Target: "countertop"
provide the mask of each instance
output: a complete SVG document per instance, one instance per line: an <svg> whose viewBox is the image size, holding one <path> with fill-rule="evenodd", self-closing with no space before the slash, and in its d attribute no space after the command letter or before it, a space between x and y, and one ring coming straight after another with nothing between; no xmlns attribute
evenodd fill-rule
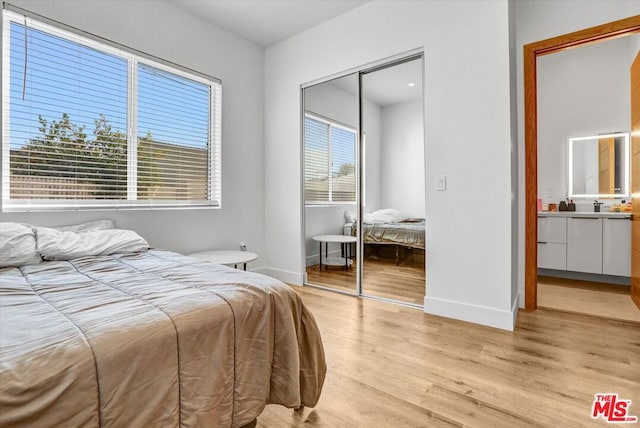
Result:
<svg viewBox="0 0 640 428"><path fill-rule="evenodd" d="M538 217L557 217L592 218L596 217L603 218L631 218L632 214L631 212L613 212L605 211L601 212L575 211L562 211L552 212L542 211L538 213Z"/></svg>

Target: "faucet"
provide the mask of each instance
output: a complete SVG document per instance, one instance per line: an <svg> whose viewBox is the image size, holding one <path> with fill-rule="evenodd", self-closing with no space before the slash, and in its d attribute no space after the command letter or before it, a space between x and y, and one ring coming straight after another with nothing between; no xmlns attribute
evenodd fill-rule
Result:
<svg viewBox="0 0 640 428"><path fill-rule="evenodd" d="M600 208L602 204L603 206L603 202L600 202L596 200L594 200L594 212L600 212Z"/></svg>

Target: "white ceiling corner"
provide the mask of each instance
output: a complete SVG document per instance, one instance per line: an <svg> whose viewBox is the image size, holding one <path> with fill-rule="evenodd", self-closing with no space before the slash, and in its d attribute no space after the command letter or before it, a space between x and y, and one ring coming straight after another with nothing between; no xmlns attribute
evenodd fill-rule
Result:
<svg viewBox="0 0 640 428"><path fill-rule="evenodd" d="M169 0L184 9L205 19L214 24L266 48L270 46L362 5L370 0Z"/></svg>

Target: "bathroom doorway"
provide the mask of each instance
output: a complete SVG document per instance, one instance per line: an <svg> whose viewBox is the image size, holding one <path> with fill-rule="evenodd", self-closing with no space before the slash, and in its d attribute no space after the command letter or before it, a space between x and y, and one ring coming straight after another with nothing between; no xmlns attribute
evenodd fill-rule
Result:
<svg viewBox="0 0 640 428"><path fill-rule="evenodd" d="M631 264L631 222L624 212L624 206L631 193L629 187L617 195L600 195L599 201L604 202L603 213L594 214L593 196L590 191L574 199L575 212L541 212L539 204L549 208L553 202L558 207L568 197L572 197L571 182L575 176L570 171L572 164L569 139L594 134L597 159L598 140L618 131L630 133L629 112L617 122L609 120L601 115L578 125L574 119L590 115L577 112L581 105L590 104L576 95L563 97L560 92L568 86L576 86L576 75L604 68L583 65L597 58L606 62L606 68L611 69L611 63L606 57L618 52L625 57L624 69L619 73L625 73L624 90L626 99L619 104L629 109L629 69L640 43L631 40L640 36L640 19L634 17L525 46L525 103L526 199L525 204L526 226L525 305L529 309L541 307L617 319L640 322L640 311L631 300L632 281ZM623 237L629 245L622 244L616 247L617 240L612 241L608 257L606 245L612 236ZM561 73L557 71L572 72L572 85L557 79ZM622 259L627 265L626 270L608 271L610 265L619 266ZM581 95L591 95L598 90L591 87L579 89ZM622 206L619 213L608 215L613 206ZM552 135L563 125L567 125L563 135ZM584 250L592 247L598 250L592 254ZM605 106L598 105L600 111L610 112ZM561 113L545 110L553 110L554 106L562 109ZM591 256L596 263L584 262ZM573 108L562 104L576 102ZM626 146L626 155L630 157L630 147ZM563 55L567 57L567 62L561 65ZM562 99L554 99L546 94L552 94ZM611 90L611 82L607 82L607 90ZM560 122L553 124L549 117Z"/></svg>

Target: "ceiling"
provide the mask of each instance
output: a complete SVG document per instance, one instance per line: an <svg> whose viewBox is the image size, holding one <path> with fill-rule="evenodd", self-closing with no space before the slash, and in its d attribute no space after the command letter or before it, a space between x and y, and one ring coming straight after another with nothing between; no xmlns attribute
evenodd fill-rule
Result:
<svg viewBox="0 0 640 428"><path fill-rule="evenodd" d="M364 4L369 0L169 0L180 7L265 48L304 31Z"/></svg>
<svg viewBox="0 0 640 428"><path fill-rule="evenodd" d="M423 91L422 84L423 78L422 63L422 59L417 59L363 75L362 80L362 90L364 95L371 101L381 106L386 106L414 100L422 97Z"/></svg>
<svg viewBox="0 0 640 428"><path fill-rule="evenodd" d="M381 107L410 101L421 97L423 93L423 83L422 61L417 59L390 67L374 71L363 75L362 82L362 91L365 98ZM353 79L345 78L341 78L328 82L341 90L355 94L356 90ZM413 83L413 87L408 85Z"/></svg>

